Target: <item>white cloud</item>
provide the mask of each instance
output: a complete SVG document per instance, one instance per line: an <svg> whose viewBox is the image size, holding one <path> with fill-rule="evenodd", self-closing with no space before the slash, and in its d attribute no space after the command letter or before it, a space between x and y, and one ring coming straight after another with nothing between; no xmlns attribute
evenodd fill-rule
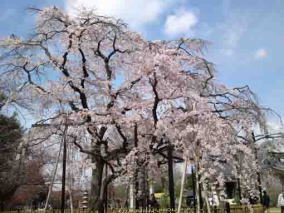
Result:
<svg viewBox="0 0 284 213"><path fill-rule="evenodd" d="M79 8L84 7L88 9L92 8L96 10L96 12L100 15L115 16L113 17L119 18L123 20L130 25L131 28L137 29L145 24L153 22L158 21L158 19L170 9L175 6L183 0L121 0L66 0L66 9L70 14L74 14Z"/></svg>
<svg viewBox="0 0 284 213"><path fill-rule="evenodd" d="M267 52L265 49L261 48L262 49L259 49L255 52L254 57L256 59L262 59L266 57L267 57L268 53Z"/></svg>
<svg viewBox="0 0 284 213"><path fill-rule="evenodd" d="M239 24L235 24L237 25L231 27L231 28L227 30L224 36L225 38L224 43L227 47L231 49L235 48L238 44L240 40L242 35L244 32L246 28L245 27L241 27Z"/></svg>
<svg viewBox="0 0 284 213"><path fill-rule="evenodd" d="M239 44L241 39L248 29L249 22L248 17L244 16L246 15L241 16L240 14L232 14L227 20L224 24L220 26L221 32L223 36L222 44L222 48L221 50L224 55L231 56L235 53L235 51Z"/></svg>
<svg viewBox="0 0 284 213"><path fill-rule="evenodd" d="M180 10L174 14L168 16L165 23L165 33L170 36L175 36L180 35L187 34L190 32L192 32L192 28L197 24L198 20L196 14L190 11L182 10Z"/></svg>
<svg viewBox="0 0 284 213"><path fill-rule="evenodd" d="M243 34L246 30L247 27L244 25L238 24L240 23L236 23L232 26L228 26L228 29L225 31L224 36L224 53L227 55L233 55L237 46L238 46L240 40Z"/></svg>

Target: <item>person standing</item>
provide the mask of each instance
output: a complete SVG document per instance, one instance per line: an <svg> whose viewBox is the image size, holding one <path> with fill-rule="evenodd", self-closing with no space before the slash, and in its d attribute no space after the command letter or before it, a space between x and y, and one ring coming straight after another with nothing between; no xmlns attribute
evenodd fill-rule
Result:
<svg viewBox="0 0 284 213"><path fill-rule="evenodd" d="M281 213L284 213L284 201L283 192L279 194L278 199L278 207L282 208L281 209Z"/></svg>
<svg viewBox="0 0 284 213"><path fill-rule="evenodd" d="M225 195L221 195L220 204L221 209L223 209L222 213L223 212L228 213L232 212L230 210L230 204L226 198L226 196Z"/></svg>
<svg viewBox="0 0 284 213"><path fill-rule="evenodd" d="M266 191L263 191L263 202L264 212L267 212L268 209L270 204L270 198Z"/></svg>
<svg viewBox="0 0 284 213"><path fill-rule="evenodd" d="M159 209L160 206L157 200L156 199L154 194L151 194L151 196L149 202L149 207L153 209Z"/></svg>
<svg viewBox="0 0 284 213"><path fill-rule="evenodd" d="M230 213L231 212L230 209L230 204L227 200L225 203L225 211L226 213Z"/></svg>

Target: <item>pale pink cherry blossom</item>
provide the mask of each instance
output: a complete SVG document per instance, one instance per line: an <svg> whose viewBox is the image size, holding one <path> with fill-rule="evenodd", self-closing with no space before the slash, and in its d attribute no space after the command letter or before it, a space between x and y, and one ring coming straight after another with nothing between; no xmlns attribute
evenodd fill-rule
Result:
<svg viewBox="0 0 284 213"><path fill-rule="evenodd" d="M175 159L181 161L186 158L199 169L202 184L208 189L217 185L223 186L226 179L226 167L231 168L233 176L241 178L242 187L248 191L256 194L253 178L258 169L255 160L252 147L248 145L253 127L261 122L261 109L248 87L230 89L216 82L214 65L202 57L202 50L206 42L199 39L187 39L147 42L140 34L130 31L122 21L107 17L98 16L92 11L83 11L76 17L71 17L57 8L45 8L38 11L36 34L30 39L4 43L4 51L8 52L6 57L1 58L1 69L8 69L12 71L2 76L7 79L12 76L17 76L16 81L22 90L17 90L17 94L28 96L31 103L29 109L38 115L34 126L46 134L58 134L63 125L68 125L68 138L77 150L88 155L92 161L80 160L81 167L93 167L92 181L100 184L92 186L92 194L97 200L92 204L92 208L98 208L104 200L99 196L104 193L108 184L115 179L125 177L132 182L139 171L148 170L149 179L158 176L163 168L162 163L166 162L165 151L172 146ZM103 178L103 173L106 166L109 170L108 176ZM240 155L243 160L240 167Z"/></svg>

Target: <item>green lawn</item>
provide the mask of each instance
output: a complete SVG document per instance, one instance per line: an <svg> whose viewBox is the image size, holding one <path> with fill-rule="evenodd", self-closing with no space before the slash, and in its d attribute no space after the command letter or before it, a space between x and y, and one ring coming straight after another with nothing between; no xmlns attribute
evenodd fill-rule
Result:
<svg viewBox="0 0 284 213"><path fill-rule="evenodd" d="M270 208L268 212L269 213L280 213L280 211L281 213L280 208Z"/></svg>

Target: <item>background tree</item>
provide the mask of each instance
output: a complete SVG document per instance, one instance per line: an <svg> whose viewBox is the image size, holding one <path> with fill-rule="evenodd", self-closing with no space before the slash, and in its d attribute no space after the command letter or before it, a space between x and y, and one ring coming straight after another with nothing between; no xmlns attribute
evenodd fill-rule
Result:
<svg viewBox="0 0 284 213"><path fill-rule="evenodd" d="M29 160L25 162L24 175L24 177L22 182L15 192L12 197L7 204L7 207L11 209L28 207L32 208L36 208L43 207L39 205L42 205L46 198L47 192L47 187L45 183L45 180L42 175L42 163L38 160Z"/></svg>
<svg viewBox="0 0 284 213"><path fill-rule="evenodd" d="M23 133L23 131L20 125L15 116L10 117L0 114L0 174L0 199L1 209L3 210L5 204L12 196L17 189L22 183L23 179L23 159L22 159L20 146Z"/></svg>

